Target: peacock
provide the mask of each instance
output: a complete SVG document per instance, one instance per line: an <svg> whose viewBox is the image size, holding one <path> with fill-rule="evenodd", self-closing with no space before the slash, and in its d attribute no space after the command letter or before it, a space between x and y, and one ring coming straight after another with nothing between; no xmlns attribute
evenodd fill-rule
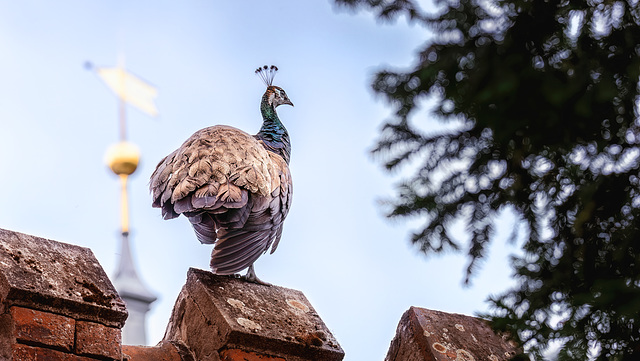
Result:
<svg viewBox="0 0 640 361"><path fill-rule="evenodd" d="M272 84L278 67L266 65L255 70L267 87L260 104L263 121L261 129L253 136L239 129L225 125L212 126L197 131L178 148L160 161L151 176L149 185L154 207L161 208L163 219L173 219L182 214L189 220L199 241L204 244L214 244L210 265L213 272L222 275L232 275L249 268L244 278L249 281L265 284L256 275L253 263L270 248L273 254L282 236L283 223L290 209L292 198L292 180L289 168L291 146L289 134L276 113L276 107L285 104L294 106L283 89Z"/></svg>

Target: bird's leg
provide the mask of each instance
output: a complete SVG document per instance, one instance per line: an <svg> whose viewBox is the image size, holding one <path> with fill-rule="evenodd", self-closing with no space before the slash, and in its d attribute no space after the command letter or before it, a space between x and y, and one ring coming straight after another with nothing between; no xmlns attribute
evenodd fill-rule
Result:
<svg viewBox="0 0 640 361"><path fill-rule="evenodd" d="M267 286L271 286L272 285L259 279L256 274L254 268L253 263L249 268L244 278L247 281Z"/></svg>

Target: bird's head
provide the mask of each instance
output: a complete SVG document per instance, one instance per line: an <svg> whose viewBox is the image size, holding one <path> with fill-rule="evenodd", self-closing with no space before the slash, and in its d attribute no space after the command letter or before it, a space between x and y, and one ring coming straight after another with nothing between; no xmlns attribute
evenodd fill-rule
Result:
<svg viewBox="0 0 640 361"><path fill-rule="evenodd" d="M268 105L273 107L274 109L280 105L285 104L293 106L293 104L287 96L285 91L281 88L273 85L273 80L278 69L275 65L268 66L266 65L257 69L256 69L255 73L260 76L263 81L267 87L267 89L263 97L263 102L266 102Z"/></svg>
<svg viewBox="0 0 640 361"><path fill-rule="evenodd" d="M268 87L264 95L265 100L271 105L274 109L280 105L287 104L293 106L293 104L288 97L285 91L281 88L273 85Z"/></svg>

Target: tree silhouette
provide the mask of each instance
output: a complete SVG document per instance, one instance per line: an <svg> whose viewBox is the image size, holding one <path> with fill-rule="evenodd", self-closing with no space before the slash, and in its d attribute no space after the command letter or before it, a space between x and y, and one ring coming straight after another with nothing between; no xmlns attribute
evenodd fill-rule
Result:
<svg viewBox="0 0 640 361"><path fill-rule="evenodd" d="M403 16L432 30L434 35L420 51L414 64L404 71L384 70L377 73L372 88L387 98L396 110L395 116L386 122L374 151L388 170L411 166L415 173L398 184L395 197L388 202L390 217L421 216L426 224L410 238L427 254L463 248L447 232L455 220L464 220L472 236L468 250L467 282L491 240L496 214L509 207L521 218L514 231L524 225L523 255L513 259L512 263L519 285L489 299L493 307L490 317L496 329L510 332L537 360L552 341L562 344L559 359L587 359L589 354L598 359L640 360L640 176L638 171L640 155L639 79L640 75L640 6L637 0L617 1L454 0L437 2L436 14L425 13L413 0L335 0L340 5L369 8L381 18L391 20ZM436 101L430 117L456 125L445 131L424 131L423 119L413 115L427 98Z"/></svg>

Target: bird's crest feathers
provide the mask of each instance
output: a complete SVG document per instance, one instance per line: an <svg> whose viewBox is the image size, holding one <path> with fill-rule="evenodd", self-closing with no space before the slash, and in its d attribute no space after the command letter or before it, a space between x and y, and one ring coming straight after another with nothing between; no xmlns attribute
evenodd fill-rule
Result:
<svg viewBox="0 0 640 361"><path fill-rule="evenodd" d="M267 87L272 86L275 75L278 70L278 68L274 65L269 66L265 65L264 66L256 69L255 74L259 75Z"/></svg>

